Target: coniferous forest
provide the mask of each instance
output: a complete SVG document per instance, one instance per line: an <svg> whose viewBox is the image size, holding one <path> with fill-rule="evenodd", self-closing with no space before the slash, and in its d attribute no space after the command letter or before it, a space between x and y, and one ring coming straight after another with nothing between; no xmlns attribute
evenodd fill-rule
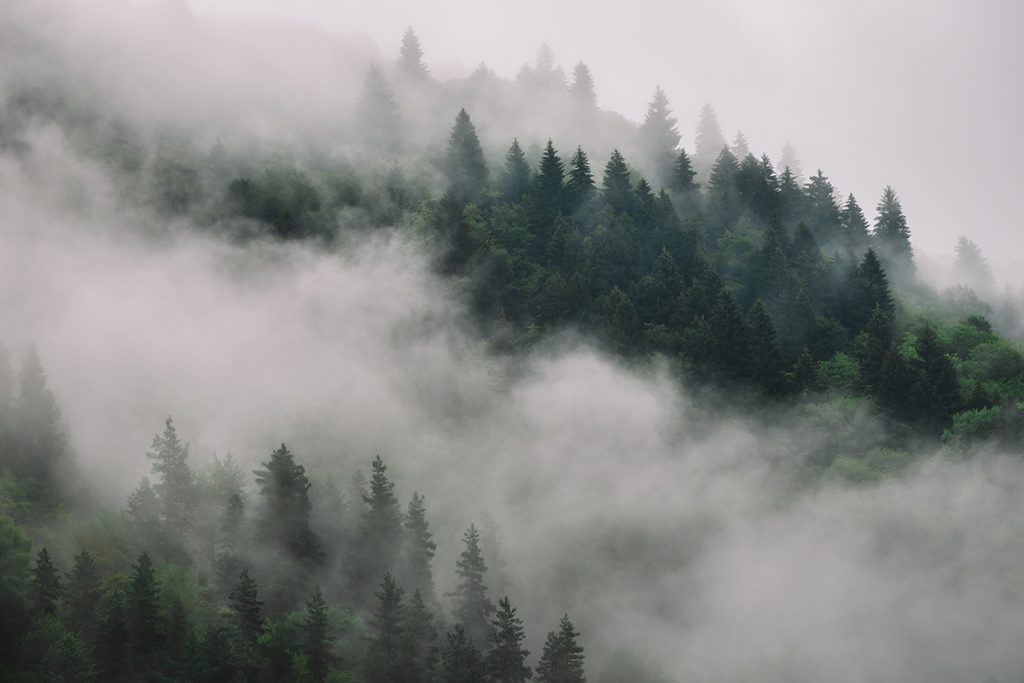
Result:
<svg viewBox="0 0 1024 683"><path fill-rule="evenodd" d="M437 77L414 29L382 51L294 28L277 45L333 75L261 71L270 87L231 61L209 66L231 31L258 44L279 28L198 18L176 4L123 7L137 42L99 46L109 34L57 1L0 9L0 198L0 307L0 651L3 681L343 681L375 683L663 683L687 681L1017 681L1024 673L1020 481L1024 481L1024 297L999 285L969 229L950 249L956 283L937 287L920 273L915 221L879 167L874 197L838 192L825 169L804 170L794 148L765 154L741 132L726 137L713 106L681 113L658 86L638 123L598 106L599 79L583 61L565 71L547 46L511 80L482 65L465 78ZM182 40L127 68L133 49L165 29Z"/></svg>

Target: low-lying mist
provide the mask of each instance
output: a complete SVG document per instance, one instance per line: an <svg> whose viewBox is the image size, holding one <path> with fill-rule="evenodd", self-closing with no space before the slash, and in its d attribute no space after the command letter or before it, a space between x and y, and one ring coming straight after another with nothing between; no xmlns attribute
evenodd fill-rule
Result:
<svg viewBox="0 0 1024 683"><path fill-rule="evenodd" d="M414 487L423 492L440 547L433 567L441 592L450 587L461 529L491 519L501 544L509 592L527 621L529 649L540 652L543 627L569 611L583 635L591 681L632 650L678 681L1015 681L1024 672L1019 637L1024 632L1021 462L996 455L960 463L935 456L901 477L867 488L836 485L795 486L791 467L824 438L782 413L771 420L714 412L658 363L626 368L578 338L556 339L514 362L491 354L466 321L457 286L433 276L428 249L415 237L396 230L351 240L329 252L297 244L234 244L207 237L123 203L102 170L74 154L58 130L33 131L27 149L0 158L0 337L18 353L34 343L51 378L81 474L110 506L117 506L149 465L143 452L170 413L197 460L229 450L252 470L283 440L315 479L347 477L381 453L404 501ZM870 440L870 417L856 426Z"/></svg>

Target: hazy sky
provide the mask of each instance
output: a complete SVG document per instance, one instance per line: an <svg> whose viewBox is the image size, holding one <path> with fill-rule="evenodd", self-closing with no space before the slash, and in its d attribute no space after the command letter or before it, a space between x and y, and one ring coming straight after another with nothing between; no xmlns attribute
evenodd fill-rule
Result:
<svg viewBox="0 0 1024 683"><path fill-rule="evenodd" d="M1019 260L1022 224L1016 196L1024 181L1024 173L1013 158L1024 151L1024 44L1017 33L1024 24L1024 3L1003 0L940 2L871 0L852 2L730 0L713 2L636 0L628 3L598 3L579 0L498 2L383 0L374 3L334 0L188 0L196 13L248 14L284 17L310 23L332 33L369 35L387 56L395 51L407 25L419 32L429 66L439 75L452 75L484 61L501 75L512 77L546 40L567 72L582 58L595 74L600 105L639 120L655 85L664 87L678 115L684 146L691 149L698 110L705 101L715 105L730 141L738 128L744 130L753 150L777 157L784 142L792 141L807 173L821 167L842 192L853 192L871 214L884 186L890 183L902 197L917 248L937 257L950 256L956 236L967 233L979 243L996 266Z"/></svg>

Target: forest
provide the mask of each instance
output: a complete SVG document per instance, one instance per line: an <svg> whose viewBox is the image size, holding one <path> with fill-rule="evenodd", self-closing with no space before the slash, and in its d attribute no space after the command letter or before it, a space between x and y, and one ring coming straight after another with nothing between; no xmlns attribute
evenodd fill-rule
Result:
<svg viewBox="0 0 1024 683"><path fill-rule="evenodd" d="M1024 295L1001 289L971 233L954 244L956 285L939 288L918 273L910 216L881 171L876 197L841 196L822 169L807 175L791 146L776 158L753 151L742 132L726 137L711 104L702 109L689 147L665 90L655 89L640 123L598 107L595 78L582 61L567 76L546 45L513 81L482 66L465 79L437 79L412 28L392 55L348 64L350 110L327 120L287 112L291 126L144 109L101 78L82 80L75 53L16 11L4 9L0 188L4 315L0 351L0 678L6 681L261 681L403 683L664 683L694 680L983 680L1024 673L1015 644L1024 611L1012 544L1024 443ZM738 626L745 612L731 603L760 590L751 565L781 576L820 543L826 554L782 580L766 611L787 620L786 595L878 594L880 612L913 604L891 630L898 634L983 602L1000 637L968 655L970 626L950 627L958 645L929 665L910 648L862 671L813 639L814 623L781 627L793 640L765 641ZM868 648L874 617L842 600L838 630ZM157 329L131 353L95 351L123 334L121 326ZM54 283L54 300L18 293L35 276ZM919 612L912 596L941 589L955 596ZM721 638L733 632L750 655L731 652ZM840 590L819 585L822 576L843 576ZM102 358L95 375L71 370Z"/></svg>

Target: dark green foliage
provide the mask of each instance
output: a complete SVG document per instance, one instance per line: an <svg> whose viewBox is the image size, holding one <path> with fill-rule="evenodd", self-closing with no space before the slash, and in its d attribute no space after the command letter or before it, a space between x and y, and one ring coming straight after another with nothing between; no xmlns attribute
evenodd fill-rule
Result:
<svg viewBox="0 0 1024 683"><path fill-rule="evenodd" d="M317 214L322 205L321 194L305 172L296 168L267 168L260 176L235 179L229 185L227 191L227 203L234 211L243 216L261 221L271 227L274 235L283 239L301 239L324 234L326 228L318 223Z"/></svg>
<svg viewBox="0 0 1024 683"><path fill-rule="evenodd" d="M18 636L23 633L28 617L27 593L31 574L31 542L17 525L9 517L0 517L0 675L9 669L16 660Z"/></svg>
<svg viewBox="0 0 1024 683"><path fill-rule="evenodd" d="M371 636L367 665L367 680L371 683L397 683L402 680L403 664L403 651L406 617L403 602L403 591L388 572L380 583L380 590L376 593L377 605L370 622Z"/></svg>
<svg viewBox="0 0 1024 683"><path fill-rule="evenodd" d="M253 680L259 668L259 640L264 631L264 619L262 613L263 602L258 599L258 588L256 582L250 577L247 569L243 569L238 578L238 583L229 596L229 606L233 614L232 621L234 648L241 666L244 680ZM215 638L220 636L213 634Z"/></svg>
<svg viewBox="0 0 1024 683"><path fill-rule="evenodd" d="M162 518L168 529L173 535L180 538L194 523L193 517L197 500L195 476L188 464L189 446L178 438L171 416L165 420L165 429L162 435L155 435L147 456L152 462L152 471L161 478L153 489L160 503Z"/></svg>
<svg viewBox="0 0 1024 683"><path fill-rule="evenodd" d="M889 287L888 280L880 262L873 249L868 249L853 275L850 284L850 298L846 312L846 319L851 330L863 330L876 309L891 320L894 314L894 303Z"/></svg>
<svg viewBox="0 0 1024 683"><path fill-rule="evenodd" d="M486 658L486 666L492 683L522 683L531 677L531 669L524 663L530 652L522 648L525 633L522 622L506 595L498 602L498 608L492 623L494 629L491 639L491 648Z"/></svg>
<svg viewBox="0 0 1024 683"><path fill-rule="evenodd" d="M74 559L74 564L67 581L65 604L65 617L68 628L83 637L86 642L91 643L95 634L97 621L96 616L100 600L100 578L97 566L91 554L83 549Z"/></svg>
<svg viewBox="0 0 1024 683"><path fill-rule="evenodd" d="M809 181L804 189L805 199L803 206L804 221L819 244L824 245L828 248L842 244L840 220L840 210L836 203L834 196L835 191L833 186L820 170Z"/></svg>
<svg viewBox="0 0 1024 683"><path fill-rule="evenodd" d="M506 155L505 165L499 181L499 190L503 199L511 203L519 202L525 194L529 186L530 178L530 170L523 152L519 144L518 139L514 139Z"/></svg>
<svg viewBox="0 0 1024 683"><path fill-rule="evenodd" d="M435 600L431 564L437 547L427 521L423 496L414 491L403 521L404 533L404 585L416 594L424 597L429 604L434 604Z"/></svg>
<svg viewBox="0 0 1024 683"><path fill-rule="evenodd" d="M708 324L713 345L711 358L715 371L726 379L739 380L747 378L750 372L750 341L748 329L744 322L734 295L728 289L723 289L709 315Z"/></svg>
<svg viewBox="0 0 1024 683"><path fill-rule="evenodd" d="M130 629L126 619L125 603L124 596L120 590L114 590L107 595L103 601L96 645L96 662L100 679L106 681L121 681L127 670L128 664Z"/></svg>
<svg viewBox="0 0 1024 683"><path fill-rule="evenodd" d="M875 222L874 238L879 250L879 255L891 277L897 277L897 282L903 283L908 282L914 272L913 254L910 242L910 232L898 198L891 187L886 187L877 208L877 215Z"/></svg>
<svg viewBox="0 0 1024 683"><path fill-rule="evenodd" d="M860 339L859 357L860 361L860 374L866 388L878 396L881 389L883 376L883 367L887 355L892 347L893 337L891 316L882 310L881 306L876 306Z"/></svg>
<svg viewBox="0 0 1024 683"><path fill-rule="evenodd" d="M147 553L143 552L133 566L133 570L127 594L127 618L129 641L129 666L134 675L140 677L158 667L165 634L160 614L160 594L152 561Z"/></svg>
<svg viewBox="0 0 1024 683"><path fill-rule="evenodd" d="M487 587L484 580L487 569L480 545L479 532L472 523L463 536L464 548L456 565L459 582L453 594L454 607L452 612L455 622L464 628L468 637L477 642L486 643L492 632L490 620L495 608L487 594Z"/></svg>
<svg viewBox="0 0 1024 683"><path fill-rule="evenodd" d="M922 330L917 343L917 349L920 360L918 379L911 391L911 397L918 420L927 433L937 436L951 423L953 415L960 410L962 403L956 372L935 330L929 325Z"/></svg>
<svg viewBox="0 0 1024 683"><path fill-rule="evenodd" d="M260 526L263 538L287 550L293 558L306 562L318 563L321 558L319 542L310 526L311 505L308 494L311 484L306 476L304 467L295 462L293 455L283 443L263 465L264 469L253 472L264 504Z"/></svg>
<svg viewBox="0 0 1024 683"><path fill-rule="evenodd" d="M443 168L449 182L449 191L456 200L463 202L479 202L483 197L486 186L488 171L481 146L471 119L465 109L461 109L457 116L449 138L446 156Z"/></svg>
<svg viewBox="0 0 1024 683"><path fill-rule="evenodd" d="M584 660L583 648L578 644L577 638L581 635L575 629L568 616L564 615L560 622L558 631L549 632L545 644L542 656L537 667L537 679L539 683L586 683L583 664Z"/></svg>
<svg viewBox="0 0 1024 683"><path fill-rule="evenodd" d="M680 149L673 168L671 182L669 186L674 192L685 193L699 189L700 185L693 181L696 175L696 171L693 166L689 157L684 149Z"/></svg>
<svg viewBox="0 0 1024 683"><path fill-rule="evenodd" d="M402 515L398 501L393 491L395 485L387 477L387 468L378 454L371 463L372 474L370 482L369 494L362 499L365 505L360 525L359 568L356 586L367 592L385 573L392 574L396 569L403 538Z"/></svg>
<svg viewBox="0 0 1024 683"><path fill-rule="evenodd" d="M631 210L634 204L633 190L629 170L622 155L618 150L614 150L604 170L602 190L606 205L614 212L627 213Z"/></svg>
<svg viewBox="0 0 1024 683"><path fill-rule="evenodd" d="M34 478L47 485L55 485L56 469L66 456L66 440L60 425L60 413L53 395L47 385L47 375L33 346L24 359L19 379L19 390L14 412L17 428L13 445L11 463L15 473Z"/></svg>
<svg viewBox="0 0 1024 683"><path fill-rule="evenodd" d="M482 656L473 639L468 635L461 624L456 624L451 632L447 633L447 646L442 653L440 683L479 683L486 680L486 667Z"/></svg>
<svg viewBox="0 0 1024 683"><path fill-rule="evenodd" d="M856 255L862 253L868 246L870 239L868 222L862 210L858 204L853 194L850 194L839 216L841 231L847 247Z"/></svg>
<svg viewBox="0 0 1024 683"><path fill-rule="evenodd" d="M54 615L63 592L58 572L52 561L46 548L42 548L37 555L35 565L32 571L31 594L31 606L33 615Z"/></svg>
<svg viewBox="0 0 1024 683"><path fill-rule="evenodd" d="M419 591L414 591L407 610L404 626L404 638L402 647L403 659L403 669L408 683L432 683L435 679L439 656L437 642L437 634L434 624L434 618L424 603Z"/></svg>
<svg viewBox="0 0 1024 683"><path fill-rule="evenodd" d="M576 211L593 196L595 189L595 184L588 157L581 147L578 147L570 162L570 168L566 184L567 205L571 211Z"/></svg>
<svg viewBox="0 0 1024 683"><path fill-rule="evenodd" d="M761 300L757 300L752 308L749 316L751 363L752 379L770 395L781 394L783 386L782 359L777 343L775 327L767 310Z"/></svg>
<svg viewBox="0 0 1024 683"><path fill-rule="evenodd" d="M712 167L709 181L707 198L708 220L707 230L710 238L716 239L732 228L739 216L740 204L739 192L736 182L739 166L738 161L727 147L723 147Z"/></svg>
<svg viewBox="0 0 1024 683"><path fill-rule="evenodd" d="M306 613L304 625L304 652L306 656L309 675L309 680L315 683L324 683L333 661L333 656L330 645L331 637L329 626L327 606L318 584L312 597L306 604Z"/></svg>

